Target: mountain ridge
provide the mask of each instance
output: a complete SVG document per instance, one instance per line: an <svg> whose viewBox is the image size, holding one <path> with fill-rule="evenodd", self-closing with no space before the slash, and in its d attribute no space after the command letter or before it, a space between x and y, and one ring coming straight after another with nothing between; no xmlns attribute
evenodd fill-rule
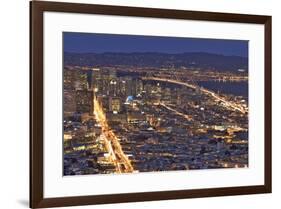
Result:
<svg viewBox="0 0 281 209"><path fill-rule="evenodd" d="M64 52L64 64L67 65L90 66L96 67L105 66L123 65L125 66L148 67L176 67L199 68L203 70L208 69L215 69L219 71L235 71L239 69L243 69L248 70L248 58L234 55L226 55L216 54L204 52L195 52L173 53L151 52L110 52L98 53L90 52L84 53L68 52Z"/></svg>

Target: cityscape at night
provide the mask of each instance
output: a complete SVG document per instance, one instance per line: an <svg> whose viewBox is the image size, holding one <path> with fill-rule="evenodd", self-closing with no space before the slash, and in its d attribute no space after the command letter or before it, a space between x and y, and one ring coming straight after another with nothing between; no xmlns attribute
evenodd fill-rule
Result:
<svg viewBox="0 0 281 209"><path fill-rule="evenodd" d="M63 158L64 164L63 175L111 174L204 169L239 168L248 168L248 40L228 40L126 35L99 34L63 32L63 53L64 57L63 74L63 142L64 146Z"/></svg>

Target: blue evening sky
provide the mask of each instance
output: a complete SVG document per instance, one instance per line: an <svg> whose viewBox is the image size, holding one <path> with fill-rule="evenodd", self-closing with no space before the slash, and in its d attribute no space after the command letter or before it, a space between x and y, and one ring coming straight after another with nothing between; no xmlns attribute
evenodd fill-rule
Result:
<svg viewBox="0 0 281 209"><path fill-rule="evenodd" d="M92 52L96 53L111 52L150 52L173 53L196 52L203 52L227 55L232 55L248 57L248 41L244 40L233 40L211 39L191 38L168 37L152 36L126 35L104 34L87 33L65 32L63 33L64 49L65 52L75 52L79 53Z"/></svg>

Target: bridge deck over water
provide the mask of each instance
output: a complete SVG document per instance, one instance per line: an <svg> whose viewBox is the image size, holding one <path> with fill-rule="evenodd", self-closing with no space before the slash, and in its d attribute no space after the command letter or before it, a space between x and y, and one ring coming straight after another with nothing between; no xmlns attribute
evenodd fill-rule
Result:
<svg viewBox="0 0 281 209"><path fill-rule="evenodd" d="M198 86L193 84L189 84L189 83L176 80L163 78L155 77L142 77L142 80L151 80L156 81L167 82L171 83L185 86L189 88L195 89L200 88L201 92L206 93L204 94L208 95L221 102L227 107L228 107L233 110L238 111L244 114L249 112L242 106L242 105L234 103L234 102L226 100L226 99L220 96L214 92L204 88Z"/></svg>

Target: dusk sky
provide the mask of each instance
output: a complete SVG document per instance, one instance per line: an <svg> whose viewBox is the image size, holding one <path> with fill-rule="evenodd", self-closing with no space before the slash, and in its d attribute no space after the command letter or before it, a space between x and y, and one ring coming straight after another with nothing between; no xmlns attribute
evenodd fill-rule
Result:
<svg viewBox="0 0 281 209"><path fill-rule="evenodd" d="M75 52L79 53L92 52L96 53L111 52L152 52L173 53L196 52L204 52L227 55L232 55L248 57L248 41L244 40L231 40L209 39L188 38L168 37L150 36L128 35L102 34L86 33L63 32L64 52Z"/></svg>

